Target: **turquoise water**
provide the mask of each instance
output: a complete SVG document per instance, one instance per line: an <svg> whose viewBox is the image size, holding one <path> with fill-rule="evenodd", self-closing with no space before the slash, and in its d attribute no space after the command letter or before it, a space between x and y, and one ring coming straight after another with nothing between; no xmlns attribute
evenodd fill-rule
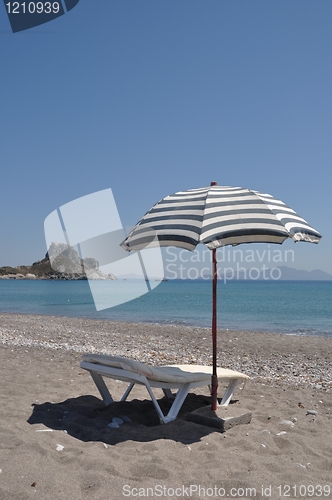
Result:
<svg viewBox="0 0 332 500"><path fill-rule="evenodd" d="M207 327L211 326L211 281L171 280L161 283L150 292L126 303L104 310L96 311L88 281L24 281L0 280L0 311L4 312L96 318L125 321L166 323L171 324L193 325ZM302 335L320 335L332 337L332 281L234 281L225 284L221 281L218 285L218 328L257 330ZM115 286L127 286L124 282Z"/></svg>

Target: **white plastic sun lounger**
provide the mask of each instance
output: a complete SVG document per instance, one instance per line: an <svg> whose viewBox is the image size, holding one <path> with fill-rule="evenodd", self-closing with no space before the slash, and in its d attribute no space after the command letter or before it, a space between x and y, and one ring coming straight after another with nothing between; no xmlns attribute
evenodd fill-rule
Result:
<svg viewBox="0 0 332 500"><path fill-rule="evenodd" d="M193 388L205 386L210 386L212 368L200 365L179 365L152 367L130 359L120 357L94 354L82 355L81 368L89 371L101 395L106 406L114 402L109 390L104 381L103 377L124 381L130 383L120 401L126 400L135 384L139 384L145 386L152 400L161 422L166 424L176 418L189 391ZM231 399L235 389L240 382L245 382L250 376L229 369L217 368L218 382L228 381L227 386L220 405L227 406ZM151 388L158 388L162 389L166 397L175 399L167 415L163 413ZM171 389L177 389L177 393L173 395Z"/></svg>

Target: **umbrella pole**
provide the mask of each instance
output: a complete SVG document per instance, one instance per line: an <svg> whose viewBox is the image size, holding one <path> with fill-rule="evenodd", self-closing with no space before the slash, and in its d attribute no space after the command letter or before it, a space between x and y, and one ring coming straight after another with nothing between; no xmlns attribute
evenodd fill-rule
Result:
<svg viewBox="0 0 332 500"><path fill-rule="evenodd" d="M213 355L213 369L211 383L211 410L216 411L218 406L217 395L218 386L217 369L217 264L216 249L212 249L212 263L213 273L212 290L213 294L212 307L212 333Z"/></svg>

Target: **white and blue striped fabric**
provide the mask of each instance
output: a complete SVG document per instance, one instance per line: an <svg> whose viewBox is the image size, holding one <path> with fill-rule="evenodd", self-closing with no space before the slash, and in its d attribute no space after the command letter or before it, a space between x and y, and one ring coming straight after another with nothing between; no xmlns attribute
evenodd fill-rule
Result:
<svg viewBox="0 0 332 500"><path fill-rule="evenodd" d="M226 245L234 245L259 242L282 244L286 238L291 238L295 241L302 241L318 243L322 236L293 210L279 200L268 194L264 194L246 188L234 187L210 186L203 188L179 192L164 198L152 207L137 224L120 246L127 250L138 250L157 243L161 246L175 246L193 251L197 244L202 243L211 249Z"/></svg>

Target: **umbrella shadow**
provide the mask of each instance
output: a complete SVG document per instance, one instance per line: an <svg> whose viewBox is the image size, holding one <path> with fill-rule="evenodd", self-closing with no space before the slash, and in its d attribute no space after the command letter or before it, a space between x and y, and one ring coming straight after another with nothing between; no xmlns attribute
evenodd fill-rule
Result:
<svg viewBox="0 0 332 500"><path fill-rule="evenodd" d="M217 431L214 428L194 423L186 420L187 414L203 406L211 405L208 397L189 393L176 420L165 425L161 425L153 404L148 400L133 400L129 402L115 402L106 408L102 401L95 396L89 395L71 398L59 403L46 402L41 404L33 404L33 411L27 422L32 425L37 424L43 424L49 429L65 431L71 436L84 442L99 441L111 445L127 441L149 442L161 439L167 439L186 444L197 442L203 437ZM171 404L166 397L158 401L163 412L167 413ZM117 428L108 427L114 417L121 418L125 421Z"/></svg>

